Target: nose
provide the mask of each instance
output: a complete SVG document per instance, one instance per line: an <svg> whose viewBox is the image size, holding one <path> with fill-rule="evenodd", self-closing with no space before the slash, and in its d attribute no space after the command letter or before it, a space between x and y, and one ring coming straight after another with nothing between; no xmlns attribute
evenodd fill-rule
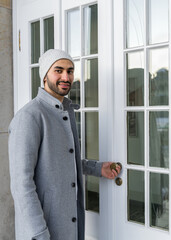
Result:
<svg viewBox="0 0 171 240"><path fill-rule="evenodd" d="M61 80L66 81L70 80L69 79L69 76L67 72L68 71L63 71L61 78Z"/></svg>

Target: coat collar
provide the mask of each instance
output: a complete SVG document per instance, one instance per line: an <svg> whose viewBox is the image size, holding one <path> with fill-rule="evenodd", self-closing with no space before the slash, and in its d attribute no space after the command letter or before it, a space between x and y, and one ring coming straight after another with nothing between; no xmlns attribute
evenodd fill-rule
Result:
<svg viewBox="0 0 171 240"><path fill-rule="evenodd" d="M38 93L37 97L42 100L54 107L58 108L62 110L68 110L70 106L71 107L77 110L81 107L77 104L73 104L71 100L65 97L64 98L63 103L58 100L58 99L54 97L44 90L44 88L39 87L38 92Z"/></svg>

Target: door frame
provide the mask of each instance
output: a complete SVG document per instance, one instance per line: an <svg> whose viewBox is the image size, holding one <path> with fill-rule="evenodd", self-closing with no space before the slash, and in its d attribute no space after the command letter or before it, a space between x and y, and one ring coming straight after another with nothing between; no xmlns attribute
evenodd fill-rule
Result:
<svg viewBox="0 0 171 240"><path fill-rule="evenodd" d="M100 141L99 145L103 146L100 150L100 161L107 161L122 162L120 158L116 154L117 151L115 143L116 141L114 134L110 134L115 132L116 126L114 119L117 109L114 109L115 94L114 89L114 82L118 77L119 71L122 67L122 62L120 65L118 70L116 71L118 61L115 58L119 49L116 48L118 39L113 38L115 37L114 28L114 21L117 21L117 16L119 13L119 9L115 7L115 1L110 0L106 2L102 0L99 0L99 38L99 82L100 86L99 87L100 91L99 96L102 96L99 100L100 108ZM101 179L100 184L100 203L101 207L100 218L100 234L99 240L115 240L115 232L120 230L115 227L116 225L117 217L115 214L117 205L116 204L115 192L118 187L113 180ZM106 130L104 133L104 126L106 126ZM116 32L121 30L119 29L115 29Z"/></svg>

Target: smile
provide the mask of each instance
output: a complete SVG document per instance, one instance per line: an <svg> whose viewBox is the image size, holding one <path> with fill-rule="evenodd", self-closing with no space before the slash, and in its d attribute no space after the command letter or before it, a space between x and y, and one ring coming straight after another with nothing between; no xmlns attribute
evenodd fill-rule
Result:
<svg viewBox="0 0 171 240"><path fill-rule="evenodd" d="M60 81L59 83L58 81L58 85L60 85L60 87L65 88L67 88L71 86L71 83L67 81L67 82Z"/></svg>

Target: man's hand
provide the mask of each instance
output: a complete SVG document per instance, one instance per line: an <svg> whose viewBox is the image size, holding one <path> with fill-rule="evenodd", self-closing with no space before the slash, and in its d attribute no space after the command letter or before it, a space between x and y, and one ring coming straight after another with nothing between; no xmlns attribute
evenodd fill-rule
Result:
<svg viewBox="0 0 171 240"><path fill-rule="evenodd" d="M120 173L121 169L119 165L116 167L116 172L113 168L111 171L110 165L114 162L104 162L102 166L102 168L101 172L102 176L109 179L113 179Z"/></svg>

